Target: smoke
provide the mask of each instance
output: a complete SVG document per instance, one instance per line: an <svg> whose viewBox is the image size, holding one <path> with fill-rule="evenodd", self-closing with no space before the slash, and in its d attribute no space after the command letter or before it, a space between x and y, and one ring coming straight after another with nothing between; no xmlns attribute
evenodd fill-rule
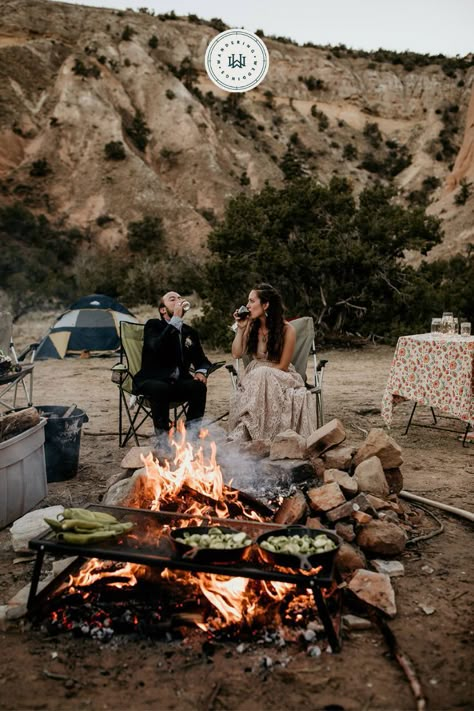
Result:
<svg viewBox="0 0 474 711"><path fill-rule="evenodd" d="M228 441L226 430L219 423L206 424L206 418L202 422L194 421L186 422L186 441L192 445L194 451L201 447L206 462L210 460L212 453L212 442L216 447L216 460L221 470L225 484L249 494L265 503L272 502L282 496L287 496L294 490L295 482L304 480L304 471L302 477L297 470L298 463L289 460L277 461L270 461L268 455L270 443L240 442ZM172 460L175 453L167 433L163 432L154 441L154 448L160 455ZM173 436L179 443L181 435L176 431ZM258 454L245 450L249 446L257 450ZM208 430L207 436L202 437L202 430Z"/></svg>

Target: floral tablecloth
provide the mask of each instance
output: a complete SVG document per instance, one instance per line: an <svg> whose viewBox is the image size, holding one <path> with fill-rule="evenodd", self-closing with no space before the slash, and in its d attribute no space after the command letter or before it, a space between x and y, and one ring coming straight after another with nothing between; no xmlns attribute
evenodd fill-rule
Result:
<svg viewBox="0 0 474 711"><path fill-rule="evenodd" d="M385 391L383 396L381 416L389 427L391 423L393 406L404 400L410 400L439 410L449 415L474 425L474 337L422 334L400 337L398 341Z"/></svg>

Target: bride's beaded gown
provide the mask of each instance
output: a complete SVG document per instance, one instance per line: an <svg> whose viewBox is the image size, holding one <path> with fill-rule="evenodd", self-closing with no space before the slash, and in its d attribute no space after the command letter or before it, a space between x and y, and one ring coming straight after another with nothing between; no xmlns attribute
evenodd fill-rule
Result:
<svg viewBox="0 0 474 711"><path fill-rule="evenodd" d="M231 396L228 439L232 441L273 440L278 433L288 430L292 430L307 438L316 428L316 414L311 395L305 386L302 378L290 364L288 372L271 367L263 354L259 354L247 366L237 389Z"/></svg>

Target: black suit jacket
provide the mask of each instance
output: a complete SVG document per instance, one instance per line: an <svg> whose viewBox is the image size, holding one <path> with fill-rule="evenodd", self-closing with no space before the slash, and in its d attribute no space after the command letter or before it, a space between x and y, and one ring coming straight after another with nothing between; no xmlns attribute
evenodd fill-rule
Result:
<svg viewBox="0 0 474 711"><path fill-rule="evenodd" d="M166 321L161 319L149 319L145 325L144 330L144 341L141 368L134 378L135 383L138 387L143 380L153 378L167 381L179 369L180 378L191 378L190 369L191 365L197 370L202 369L206 371L212 364L204 354L197 331L183 322L181 332Z"/></svg>

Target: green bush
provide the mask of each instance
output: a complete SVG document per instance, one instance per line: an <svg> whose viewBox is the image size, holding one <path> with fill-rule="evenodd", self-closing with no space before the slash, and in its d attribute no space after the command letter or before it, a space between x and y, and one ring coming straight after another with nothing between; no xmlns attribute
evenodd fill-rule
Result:
<svg viewBox="0 0 474 711"><path fill-rule="evenodd" d="M40 159L33 162L29 172L30 176L35 177L44 177L52 173L52 169L47 160L48 159Z"/></svg>
<svg viewBox="0 0 474 711"><path fill-rule="evenodd" d="M94 64L87 66L80 59L76 58L72 70L75 75L85 77L92 77L98 79L101 75L100 69Z"/></svg>
<svg viewBox="0 0 474 711"><path fill-rule="evenodd" d="M155 49L158 47L159 43L158 37L156 35L152 35L148 41L148 45L151 49Z"/></svg>
<svg viewBox="0 0 474 711"><path fill-rule="evenodd" d="M319 131L324 132L329 126L329 120L326 114L322 111L318 110L316 105L311 105L311 115L318 119L318 123Z"/></svg>
<svg viewBox="0 0 474 711"><path fill-rule="evenodd" d="M240 194L228 204L223 221L214 229L209 238L210 257L205 269L203 295L206 299L205 315L200 326L208 340L215 345L229 346L228 324L234 307L245 299L249 290L260 281L268 281L280 289L291 316L313 315L322 338L331 333L385 334L392 331L392 324L414 317L418 312L418 304L410 289L415 290L416 272L405 266L402 260L405 249L419 249L424 254L441 240L440 222L419 209L406 209L395 202L396 192L380 185L364 189L357 202L347 179L333 178L327 187L307 178L290 181L281 191L269 185L255 195Z"/></svg>
<svg viewBox="0 0 474 711"><path fill-rule="evenodd" d="M297 154L295 150L289 142L286 153L283 156L279 164L280 169L283 173L285 181L291 181L302 177L304 174L303 162Z"/></svg>
<svg viewBox="0 0 474 711"><path fill-rule="evenodd" d="M358 157L358 152L357 147L350 143L344 146L342 155L344 159L352 161L357 159Z"/></svg>
<svg viewBox="0 0 474 711"><path fill-rule="evenodd" d="M126 25L122 32L121 39L123 41L131 41L132 38L135 33L136 35L136 31L128 25Z"/></svg>
<svg viewBox="0 0 474 711"><path fill-rule="evenodd" d="M309 77L299 76L298 79L301 82L305 84L309 91L318 91L325 90L326 86L324 81L311 75Z"/></svg>
<svg viewBox="0 0 474 711"><path fill-rule="evenodd" d="M14 306L16 317L33 307L45 305L53 299L69 299L74 290L74 283L71 274L71 266L80 243L85 237L78 229L64 228L53 226L44 214L35 215L20 203L0 208L0 281L2 288L9 296Z"/></svg>
<svg viewBox="0 0 474 711"><path fill-rule="evenodd" d="M379 127L377 123L371 123L367 122L364 127L363 134L374 148L378 148L382 142L382 135L380 131Z"/></svg>
<svg viewBox="0 0 474 711"><path fill-rule="evenodd" d="M104 146L105 156L106 160L111 160L118 161L125 160L126 156L124 145L121 141L111 141Z"/></svg>
<svg viewBox="0 0 474 711"><path fill-rule="evenodd" d="M138 109L130 125L126 128L126 132L136 147L141 151L145 151L151 132L146 123L143 112Z"/></svg>
<svg viewBox="0 0 474 711"><path fill-rule="evenodd" d="M460 206L465 204L471 193L472 186L464 177L460 182L460 187L459 191L455 194L454 201L456 205Z"/></svg>
<svg viewBox="0 0 474 711"><path fill-rule="evenodd" d="M147 254L158 254L164 245L165 236L161 218L157 216L146 216L140 221L129 223L127 237L129 247L132 253Z"/></svg>

